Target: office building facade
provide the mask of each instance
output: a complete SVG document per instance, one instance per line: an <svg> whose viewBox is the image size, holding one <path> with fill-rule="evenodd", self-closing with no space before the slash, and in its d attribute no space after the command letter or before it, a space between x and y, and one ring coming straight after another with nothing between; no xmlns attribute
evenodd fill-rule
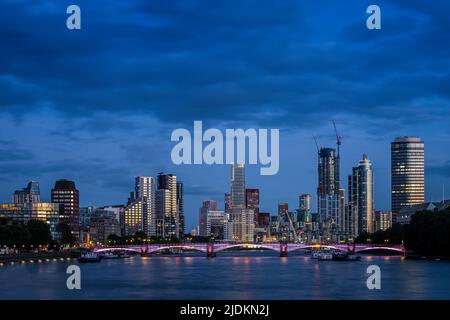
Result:
<svg viewBox="0 0 450 320"><path fill-rule="evenodd" d="M419 137L409 137L405 136L396 138L391 144L391 208L394 215L398 214L403 207L423 203L425 202L424 177L424 143Z"/></svg>
<svg viewBox="0 0 450 320"><path fill-rule="evenodd" d="M258 221L260 206L260 193L259 189L246 189L246 208L249 209L253 210L254 214L254 223L257 228L258 225Z"/></svg>
<svg viewBox="0 0 450 320"><path fill-rule="evenodd" d="M69 180L61 179L55 182L54 188L51 191L51 202L59 205L61 221L69 225L72 233L75 238L79 240L79 225L80 221L79 216L79 191L77 190L74 182Z"/></svg>
<svg viewBox="0 0 450 320"><path fill-rule="evenodd" d="M349 184L348 189L349 196L348 200L349 208L349 233L354 237L364 232L372 233L375 231L374 224L374 185L372 165L366 154L364 154L358 165L352 169L352 174L349 178Z"/></svg>

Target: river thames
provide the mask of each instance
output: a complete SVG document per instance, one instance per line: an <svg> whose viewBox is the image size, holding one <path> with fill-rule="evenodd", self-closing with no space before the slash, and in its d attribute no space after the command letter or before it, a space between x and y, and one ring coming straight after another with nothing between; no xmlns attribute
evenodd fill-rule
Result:
<svg viewBox="0 0 450 320"><path fill-rule="evenodd" d="M78 264L77 260L7 265L0 268L0 299L184 299L287 299L291 300L302 299L450 299L450 261L408 260L398 256L362 256L362 261L318 261L305 254L292 255L286 258L281 258L274 252L232 252L219 254L216 258L209 259L202 255L193 254L174 256L132 257L120 260L103 260L99 263L81 264L81 290L68 290L66 286L67 275L66 270L70 264ZM369 265L378 265L381 270L381 290L368 290L366 284L367 277L366 270Z"/></svg>

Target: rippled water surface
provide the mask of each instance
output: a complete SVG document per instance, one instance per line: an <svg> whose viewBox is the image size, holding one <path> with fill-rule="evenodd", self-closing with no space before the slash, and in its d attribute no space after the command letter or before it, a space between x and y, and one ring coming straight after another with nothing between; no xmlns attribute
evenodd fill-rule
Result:
<svg viewBox="0 0 450 320"><path fill-rule="evenodd" d="M446 261L405 260L400 257L363 256L362 262L348 262L320 261L311 259L309 255L294 255L281 259L276 253L262 252L220 253L216 258L208 259L202 255L158 256L141 258L137 256L122 260L104 260L99 263L89 264L81 264L81 290L68 290L66 286L67 275L66 270L69 264L78 264L76 260L60 262L31 263L10 265L0 267L0 299L450 299L450 262ZM366 284L367 276L366 272L368 265L377 264L381 269L381 290L368 290Z"/></svg>

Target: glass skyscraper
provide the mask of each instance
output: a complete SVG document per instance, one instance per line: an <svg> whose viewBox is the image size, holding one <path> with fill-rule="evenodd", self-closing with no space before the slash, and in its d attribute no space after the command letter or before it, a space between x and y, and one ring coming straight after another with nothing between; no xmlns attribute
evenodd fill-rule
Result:
<svg viewBox="0 0 450 320"><path fill-rule="evenodd" d="M352 174L349 178L349 185L348 189L349 195L349 219L348 229L350 235L357 236L363 232L374 233L374 204L373 175L372 164L365 153L357 166L353 167Z"/></svg>
<svg viewBox="0 0 450 320"><path fill-rule="evenodd" d="M424 142L418 137L409 137L405 136L396 138L391 144L391 200L393 215L398 214L401 208L408 205L419 204L425 202L424 185Z"/></svg>
<svg viewBox="0 0 450 320"><path fill-rule="evenodd" d="M245 186L245 169L243 164L233 164L232 167L231 190L231 200L233 208L245 208L246 200L245 195L246 197Z"/></svg>
<svg viewBox="0 0 450 320"><path fill-rule="evenodd" d="M164 226L163 227L163 233L165 238L179 238L180 232L180 227L179 206L178 208L179 201L177 194L177 179L176 175L172 174L159 173L157 179L157 191L156 212L159 219L163 219Z"/></svg>
<svg viewBox="0 0 450 320"><path fill-rule="evenodd" d="M318 173L318 187L317 191L318 211L320 221L325 236L336 236L339 230L340 202L340 191L339 162L340 164L339 156L334 148L322 148L319 150Z"/></svg>

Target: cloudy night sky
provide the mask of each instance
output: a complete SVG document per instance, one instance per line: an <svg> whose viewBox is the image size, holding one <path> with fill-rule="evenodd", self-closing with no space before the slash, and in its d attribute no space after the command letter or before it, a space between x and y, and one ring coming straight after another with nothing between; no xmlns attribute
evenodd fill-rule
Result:
<svg viewBox="0 0 450 320"><path fill-rule="evenodd" d="M57 178L74 179L79 190L81 206L125 203L137 175L155 176L162 171L174 173L185 183L186 232L197 225L198 209L203 199L217 199L223 206L223 194L229 190L230 168L224 165L173 165L169 156L174 143L170 141L171 132L177 128L193 129L193 120L202 120L205 128L280 128L280 170L276 176L259 176L259 166L247 166L247 186L261 188L261 210L275 213L278 201L287 201L293 211L297 206L299 193L311 193L315 197L317 181L317 153L311 134L317 134L321 146L334 146L335 138L332 123L334 118L343 137L341 180L346 189L346 177L365 152L372 161L375 175L375 205L377 209L390 209L390 143L397 135L419 135L425 142L427 200L441 200L443 184L450 199L450 1L390 1L293 1L235 0L199 1L86 1L18 1L0 0L0 202L11 202L14 190L25 187L29 180L39 180L43 201L49 201L51 188ZM66 27L66 7L74 3L81 7L82 30L70 32ZM367 30L366 25L366 7L371 4L380 5L382 14L382 30Z"/></svg>

